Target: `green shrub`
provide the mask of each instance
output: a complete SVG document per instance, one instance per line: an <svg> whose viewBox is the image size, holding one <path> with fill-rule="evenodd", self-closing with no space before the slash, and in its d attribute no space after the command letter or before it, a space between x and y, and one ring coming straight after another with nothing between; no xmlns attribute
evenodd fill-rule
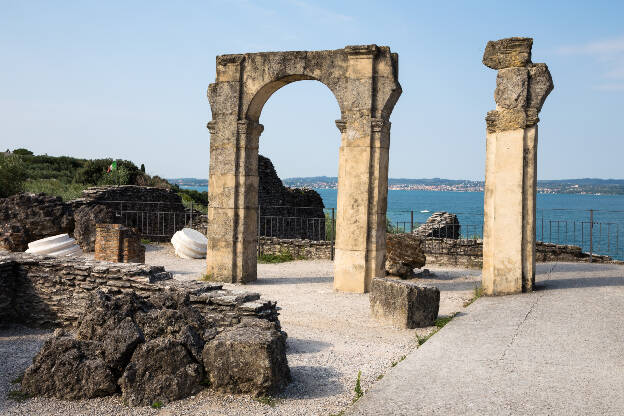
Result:
<svg viewBox="0 0 624 416"><path fill-rule="evenodd" d="M22 192L23 188L24 182L27 177L25 166L20 156L16 155L0 155L0 197L3 198Z"/></svg>
<svg viewBox="0 0 624 416"><path fill-rule="evenodd" d="M24 189L26 192L39 193L44 193L53 196L60 196L65 201L76 199L81 196L83 190L87 188L87 185L74 183L67 184L55 179L41 179L37 180L29 180L24 183Z"/></svg>
<svg viewBox="0 0 624 416"><path fill-rule="evenodd" d="M289 252L282 252L278 254L260 254L258 257L258 263L280 263L287 262L295 260L295 257Z"/></svg>

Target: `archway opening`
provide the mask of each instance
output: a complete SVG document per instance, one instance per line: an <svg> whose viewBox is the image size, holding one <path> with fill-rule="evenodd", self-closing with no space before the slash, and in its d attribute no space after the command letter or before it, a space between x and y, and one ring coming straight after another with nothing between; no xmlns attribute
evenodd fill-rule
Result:
<svg viewBox="0 0 624 416"><path fill-rule="evenodd" d="M332 240L335 234L335 213L337 194L338 159L340 143L340 133L336 127L335 120L340 118L340 108L331 90L318 81L296 79L287 85L283 82L267 96L262 97L262 106L258 106L256 114L264 128L259 140L259 162L258 229L259 233L258 250L260 261L282 254L276 251L282 250L291 258L310 258L310 251L303 252L302 246L285 249L283 244L278 248L273 246L269 238L288 239L301 239L326 242L327 250L332 251Z"/></svg>

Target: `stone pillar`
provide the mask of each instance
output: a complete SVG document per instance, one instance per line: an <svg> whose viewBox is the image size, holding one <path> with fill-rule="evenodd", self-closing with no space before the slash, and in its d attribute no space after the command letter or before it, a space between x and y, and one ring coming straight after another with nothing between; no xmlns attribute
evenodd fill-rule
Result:
<svg viewBox="0 0 624 416"><path fill-rule="evenodd" d="M232 283L244 283L257 279L257 254L258 154L259 137L263 129L261 124L246 120L239 120L239 107L242 84L241 79L241 65L244 55L225 55L217 58L217 82L210 85L208 93L211 104L218 101L220 105L213 105L213 119L208 125L211 134L210 149L209 199L207 237L207 273L212 279Z"/></svg>
<svg viewBox="0 0 624 416"><path fill-rule="evenodd" d="M374 117L375 88L374 61L377 50L374 45L362 47L348 47L348 99L343 114L344 119L335 121L341 133L341 142L339 157L336 243L335 256L334 289L341 291L363 293L369 290L373 277L384 277L388 162L390 126L389 120Z"/></svg>
<svg viewBox="0 0 624 416"><path fill-rule="evenodd" d="M497 107L487 114L486 164L484 206L484 236L482 285L486 295L501 295L532 291L535 278L535 224L536 200L538 115L546 98L553 88L552 79L546 64L531 64L532 38L509 38L487 43L482 63L491 68L498 70L497 85L494 95Z"/></svg>

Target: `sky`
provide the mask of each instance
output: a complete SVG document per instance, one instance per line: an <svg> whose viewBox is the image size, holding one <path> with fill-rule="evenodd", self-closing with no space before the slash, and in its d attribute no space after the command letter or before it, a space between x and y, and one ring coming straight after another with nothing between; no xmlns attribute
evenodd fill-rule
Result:
<svg viewBox="0 0 624 416"><path fill-rule="evenodd" d="M205 90L215 79L215 57L220 54L271 51L337 49L356 44L386 45L399 54L399 80L404 91L391 116L390 177L483 180L485 164L485 114L496 107L493 98L497 72L480 63L487 41L513 36L533 36L533 62L546 62L556 85L539 115L538 179L555 179L588 177L623 178L624 130L621 126L624 115L624 2L602 1L445 2L391 1L234 0L230 1L0 1L0 151L24 146L37 154L64 155L86 158L117 158L145 164L147 172L169 178L182 177L207 178L210 135L205 125L212 118ZM316 81L299 81L281 88L268 100L259 119L265 128L260 140L260 153L272 159L280 177L337 175L340 135L333 121L341 117L335 97L327 87Z"/></svg>

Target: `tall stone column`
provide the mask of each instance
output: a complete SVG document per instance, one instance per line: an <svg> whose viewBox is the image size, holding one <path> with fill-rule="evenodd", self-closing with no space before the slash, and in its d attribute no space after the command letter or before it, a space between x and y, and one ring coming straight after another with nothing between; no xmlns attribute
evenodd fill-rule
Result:
<svg viewBox="0 0 624 416"><path fill-rule="evenodd" d="M341 134L341 143L339 160L336 244L334 286L335 290L360 293L368 292L373 276L384 276L388 161L390 134L390 123L387 119L375 118L375 70L374 59L378 49L371 46L346 48L349 55L347 73L349 79L347 92L348 96L343 114L344 119L336 122Z"/></svg>
<svg viewBox="0 0 624 416"><path fill-rule="evenodd" d="M545 63L531 64L532 38L508 38L488 42L483 57L483 64L498 71L497 84L494 96L497 105L496 109L487 113L486 163L484 205L484 235L482 285L486 295L501 295L532 291L535 279L535 239L538 115L546 98L553 88L552 78Z"/></svg>
<svg viewBox="0 0 624 416"><path fill-rule="evenodd" d="M257 279L257 239L258 153L259 137L263 129L261 124L246 120L239 120L240 91L242 87L241 76L241 65L244 55L226 55L217 58L217 82L210 85L208 93L211 104L218 102L219 105L213 105L213 119L208 125L211 134L210 145L210 168L207 243L207 273L212 279L232 283L244 283Z"/></svg>

